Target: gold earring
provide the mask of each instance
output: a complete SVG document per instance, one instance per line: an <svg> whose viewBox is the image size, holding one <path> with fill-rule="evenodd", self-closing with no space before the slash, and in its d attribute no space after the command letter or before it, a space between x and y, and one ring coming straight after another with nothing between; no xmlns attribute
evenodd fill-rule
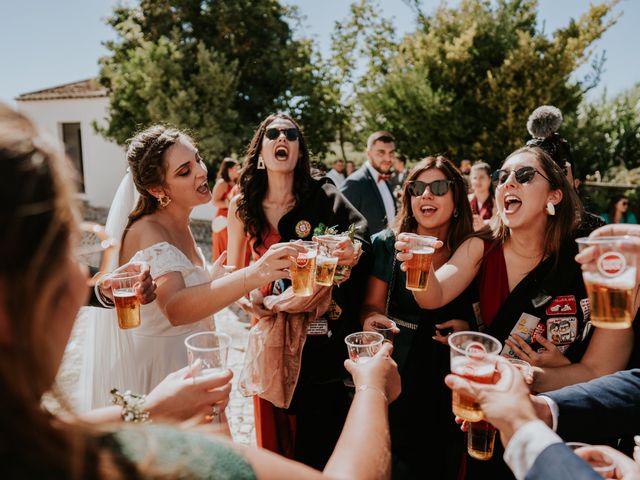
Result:
<svg viewBox="0 0 640 480"><path fill-rule="evenodd" d="M164 195L162 196L157 198L158 203L161 209L162 208L166 208L169 204L171 202L171 198L166 195Z"/></svg>
<svg viewBox="0 0 640 480"><path fill-rule="evenodd" d="M265 163L262 156L260 155L259 154L257 165L257 169L258 169L262 170L266 168Z"/></svg>

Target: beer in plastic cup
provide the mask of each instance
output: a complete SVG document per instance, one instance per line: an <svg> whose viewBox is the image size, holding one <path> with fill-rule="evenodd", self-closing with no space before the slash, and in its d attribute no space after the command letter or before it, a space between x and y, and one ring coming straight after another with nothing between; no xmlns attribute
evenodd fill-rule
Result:
<svg viewBox="0 0 640 480"><path fill-rule="evenodd" d="M492 458L494 450L495 439L497 430L489 423L484 421L469 423L467 434L467 451L470 456L478 460L488 460Z"/></svg>
<svg viewBox="0 0 640 480"><path fill-rule="evenodd" d="M489 335L479 332L464 331L454 333L447 338L450 347L451 365L451 372L472 381L480 383L491 384L495 383L495 367L498 354L502 347L499 341ZM452 391L452 409L454 414L470 422L477 422L485 418L478 402L474 398Z"/></svg>
<svg viewBox="0 0 640 480"><path fill-rule="evenodd" d="M391 320L387 320L387 323L383 323L379 321L375 321L372 325L373 330L383 335L385 341L389 342L393 344L394 333L394 329L397 328L396 323Z"/></svg>
<svg viewBox="0 0 640 480"><path fill-rule="evenodd" d="M637 256L629 247L633 241L630 237L608 237L588 238L584 237L576 240L581 251L590 247L595 249L596 255L596 261L582 266L584 283L589 297L591 321L594 326L609 329L623 329L631 327L633 319L633 295L636 284Z"/></svg>
<svg viewBox="0 0 640 480"><path fill-rule="evenodd" d="M293 261L290 271L293 291L294 295L304 297L313 295L316 272L316 263L318 247L317 242L305 241L295 241L291 241L301 245L305 248L305 252L300 252Z"/></svg>
<svg viewBox="0 0 640 480"><path fill-rule="evenodd" d="M120 273L115 273L109 276L111 284L118 321L120 329L129 329L138 327L141 321L140 312L140 303L136 296L134 287L138 280L140 272L124 272Z"/></svg>
<svg viewBox="0 0 640 480"><path fill-rule="evenodd" d="M406 289L413 290L419 291L426 290L428 281L429 270L431 265L434 249L431 245L437 240L435 237L421 235L410 233L404 233L403 235L407 240L409 244L409 250L412 254L412 258L405 263L407 268L406 273Z"/></svg>

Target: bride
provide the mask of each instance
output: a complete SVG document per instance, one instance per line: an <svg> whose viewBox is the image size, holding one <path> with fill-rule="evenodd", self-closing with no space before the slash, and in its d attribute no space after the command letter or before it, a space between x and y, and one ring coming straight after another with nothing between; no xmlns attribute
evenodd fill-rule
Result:
<svg viewBox="0 0 640 480"><path fill-rule="evenodd" d="M192 333L215 329L214 313L229 305L249 291L288 276L289 258L297 253L297 245L275 244L263 258L252 265L223 276L217 273L225 258L223 253L209 275L203 255L195 241L189 225L189 219L192 208L210 201L211 195L207 183L207 170L193 141L178 129L157 125L141 132L132 139L127 152L129 171L120 185L109 214L106 232L122 241L118 264L130 262L147 262L157 286L155 302L141 306L141 326L131 330L119 330L113 310L93 309L86 336L79 392L83 397L80 401L81 410L100 407L109 403L109 392L112 387L146 394L171 372L183 367L187 362L184 339ZM130 209L137 196L135 207Z"/></svg>

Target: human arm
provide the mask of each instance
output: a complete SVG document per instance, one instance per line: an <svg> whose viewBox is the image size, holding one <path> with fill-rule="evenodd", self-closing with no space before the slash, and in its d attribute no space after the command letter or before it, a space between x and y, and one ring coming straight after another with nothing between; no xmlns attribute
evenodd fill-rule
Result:
<svg viewBox="0 0 640 480"><path fill-rule="evenodd" d="M426 309L435 309L447 304L460 295L471 283L479 271L480 265L484 251L483 241L479 238L473 237L462 243L447 262L435 271L432 264L429 271L428 288L422 291L411 291L419 306ZM403 239L403 235L399 234L395 247L398 251L397 256L398 260L402 262L401 267L403 271L407 270L406 261L410 259L412 255L408 251L408 245ZM439 241L432 246L439 249L443 242Z"/></svg>
<svg viewBox="0 0 640 480"><path fill-rule="evenodd" d="M390 438L389 434L387 400L392 401L400 394L400 380L396 365L390 357L392 349L391 344L385 344L372 360L365 364L357 365L349 360L345 361L346 368L352 373L356 391L348 416L334 451L322 473L294 461L285 459L265 450L244 447L241 451L249 461L259 479L266 480L287 478L308 479L355 479L390 478ZM356 387L366 384L369 388L363 390Z"/></svg>
<svg viewBox="0 0 640 480"><path fill-rule="evenodd" d="M226 183L223 179L216 180L216 182L212 191L212 201L213 205L220 209L227 208L229 202L227 197L227 193L228 187Z"/></svg>
<svg viewBox="0 0 640 480"><path fill-rule="evenodd" d="M228 369L224 372L199 376L198 381L194 383L189 366L170 374L148 394L143 407L150 413L150 419L156 422L160 421L179 422L197 417L198 421L205 422L207 416L211 414L212 405L219 404L224 408L228 401L231 385L232 372ZM89 411L79 416L84 421L97 424L121 421L122 407L114 405Z"/></svg>
<svg viewBox="0 0 640 480"><path fill-rule="evenodd" d="M364 302L362 307L360 320L364 331L374 331L374 325L377 323L387 326L391 326L389 318L385 315L386 305L386 300L388 292L388 283L380 279L373 275L370 275L368 281ZM396 334L400 333L400 330L396 328L393 333Z"/></svg>
<svg viewBox="0 0 640 480"><path fill-rule="evenodd" d="M559 413L557 433L562 436L568 438L579 438L588 440L595 435L599 436L616 437L637 433L637 427L640 423L640 369L633 369L598 378L589 382L573 385L544 394L557 404ZM598 428L593 430L592 418L598 418Z"/></svg>
<svg viewBox="0 0 640 480"><path fill-rule="evenodd" d="M611 330L596 328L585 353L580 361L564 366L543 368L534 377L533 390L540 392L544 392L587 381L622 370L625 368L630 357L634 341L633 329Z"/></svg>

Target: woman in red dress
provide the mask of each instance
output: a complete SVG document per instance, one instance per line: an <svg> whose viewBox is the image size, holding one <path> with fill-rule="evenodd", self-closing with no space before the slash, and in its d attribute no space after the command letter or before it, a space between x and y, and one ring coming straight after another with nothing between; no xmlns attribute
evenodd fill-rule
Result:
<svg viewBox="0 0 640 480"><path fill-rule="evenodd" d="M350 277L331 291L331 303L328 311L313 322L314 328L308 330L302 354L299 379L289 408L280 408L257 396L254 402L258 445L320 469L326 464L344 423L350 402L349 391L344 385L345 371L343 364L347 353L343 339L348 334L361 329L358 319L371 262L369 238L364 217L348 202L331 182L325 179L314 180L311 176L308 150L302 133L295 122L285 114L269 116L258 128L250 145L239 181L240 193L231 200L228 217L228 265L242 267L245 263L245 250L250 250L254 259L259 258L270 245L295 239L311 240L314 230L322 225L333 226L341 233L355 226L357 239L362 243L362 256L360 260L352 242L346 239L336 253L340 265L352 267ZM264 294L280 294L288 283L276 282Z"/></svg>
<svg viewBox="0 0 640 480"><path fill-rule="evenodd" d="M228 206L232 197L236 192L235 186L239 175L237 161L228 157L223 160L220 166L217 177L216 182L212 191L212 203L217 208L217 212L212 222L212 256L211 261L215 262L218 258L227 248L227 224Z"/></svg>

